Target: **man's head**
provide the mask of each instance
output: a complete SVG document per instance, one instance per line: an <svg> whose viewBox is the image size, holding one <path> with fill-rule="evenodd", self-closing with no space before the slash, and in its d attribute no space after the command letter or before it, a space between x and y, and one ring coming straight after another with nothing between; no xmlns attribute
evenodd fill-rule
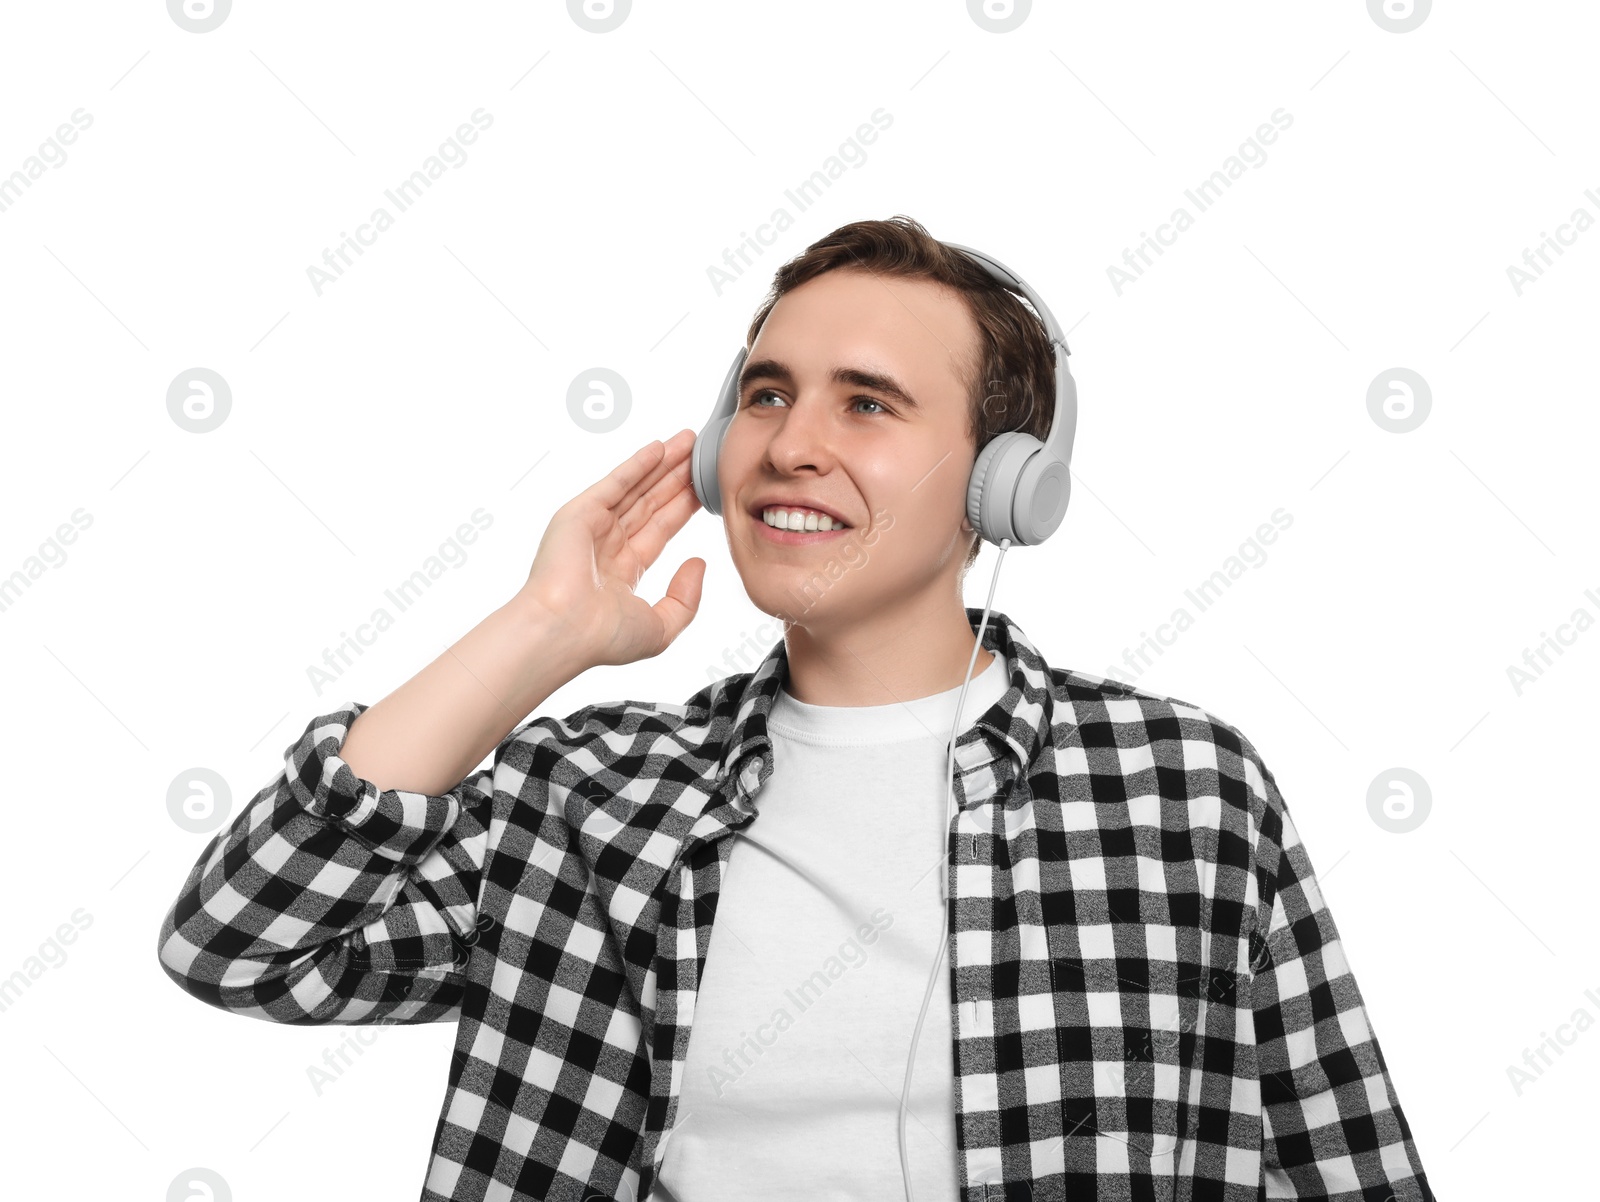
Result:
<svg viewBox="0 0 1600 1202"><path fill-rule="evenodd" d="M959 603L961 579L979 552L981 539L965 517L966 489L978 448L1000 431L1022 430L1045 439L1054 413L1054 356L1043 324L1025 303L964 254L944 246L910 217L848 224L821 239L780 269L750 327L737 409L723 444L719 473L728 546L756 606L804 625L848 625L853 617L936 598ZM808 542L780 542L766 529L760 512L771 499L809 498L849 524L843 533Z"/></svg>

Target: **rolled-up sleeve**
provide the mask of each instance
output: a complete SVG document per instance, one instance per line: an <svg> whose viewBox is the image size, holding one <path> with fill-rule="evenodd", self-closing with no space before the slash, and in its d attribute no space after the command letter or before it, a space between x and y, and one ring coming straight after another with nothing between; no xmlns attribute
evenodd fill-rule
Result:
<svg viewBox="0 0 1600 1202"><path fill-rule="evenodd" d="M352 723L368 706L353 703L312 720L288 750L278 775L205 847L163 920L157 949L164 972L184 991L213 1006L274 1022L296 1024L448 1021L459 1016L466 948L474 941L482 871L488 849L493 768L481 769L441 796L380 788L356 775L338 753Z"/></svg>

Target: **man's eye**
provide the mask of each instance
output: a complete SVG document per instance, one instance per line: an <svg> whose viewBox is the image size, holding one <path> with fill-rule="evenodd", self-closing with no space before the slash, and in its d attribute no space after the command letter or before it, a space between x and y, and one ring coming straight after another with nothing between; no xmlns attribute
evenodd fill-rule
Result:
<svg viewBox="0 0 1600 1202"><path fill-rule="evenodd" d="M759 404L761 398L765 396L779 396L773 389L757 389L751 396L748 404L752 407L768 407ZM858 396L851 399L853 404L863 402L877 406L878 410L873 412L891 412L884 403L870 396Z"/></svg>

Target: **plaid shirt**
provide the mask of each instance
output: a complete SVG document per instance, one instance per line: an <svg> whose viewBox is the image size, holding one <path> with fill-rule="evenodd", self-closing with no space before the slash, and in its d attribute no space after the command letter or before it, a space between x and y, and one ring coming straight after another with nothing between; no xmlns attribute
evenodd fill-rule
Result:
<svg viewBox="0 0 1600 1202"><path fill-rule="evenodd" d="M1049 667L1016 624L993 612L983 642L1006 663L1010 690L958 738L948 953L961 1201L1299 1198L1343 1202L1431 1202L1432 1194L1334 925L1274 777L1240 731L1196 706L1099 677ZM375 788L338 756L360 703L315 718L286 753L284 768L202 852L160 930L160 963L180 988L211 1005L285 1024L457 1022L458 1034L422 1200L648 1199L675 1119L694 1009L733 834L758 818L759 791L774 770L766 720L788 665L781 639L755 671L720 679L679 705L625 701L532 720L510 734L485 767L442 796Z"/></svg>

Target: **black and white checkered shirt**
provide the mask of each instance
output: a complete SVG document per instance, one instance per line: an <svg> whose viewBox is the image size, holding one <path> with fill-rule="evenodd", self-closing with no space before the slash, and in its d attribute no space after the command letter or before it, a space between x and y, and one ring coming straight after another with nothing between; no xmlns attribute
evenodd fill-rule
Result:
<svg viewBox="0 0 1600 1202"><path fill-rule="evenodd" d="M949 971L961 1201L1298 1198L1340 1202L1429 1202L1433 1197L1336 929L1274 778L1241 732L1195 705L1087 674L1050 668L1020 628L995 611L983 641L1007 666L1009 692L963 731L956 749L958 815L951 829ZM440 797L385 789L358 778L338 754L361 703L312 719L277 776L202 852L160 930L160 963L179 987L210 1005L289 1024L457 1022L458 1035L422 1200L644 1200L651 1195L675 1118L694 1008L733 834L758 818L759 794L773 768L766 720L788 665L781 640L756 670L718 680L678 705L624 701L531 720L505 738L492 762Z"/></svg>

